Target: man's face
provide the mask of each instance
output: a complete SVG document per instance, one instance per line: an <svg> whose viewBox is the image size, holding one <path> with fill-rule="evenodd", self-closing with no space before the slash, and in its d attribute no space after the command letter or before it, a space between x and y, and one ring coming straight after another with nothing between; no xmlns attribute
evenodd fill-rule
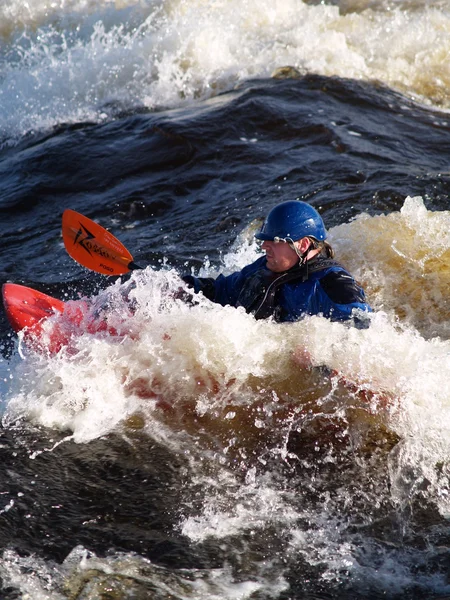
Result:
<svg viewBox="0 0 450 600"><path fill-rule="evenodd" d="M267 266L268 269L274 272L283 272L295 266L299 261L299 257L289 244L285 242L264 241L261 247L266 252Z"/></svg>

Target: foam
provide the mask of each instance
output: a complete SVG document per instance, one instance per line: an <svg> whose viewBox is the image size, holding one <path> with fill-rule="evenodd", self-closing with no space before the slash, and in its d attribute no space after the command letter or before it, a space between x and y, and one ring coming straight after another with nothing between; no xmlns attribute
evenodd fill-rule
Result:
<svg viewBox="0 0 450 600"><path fill-rule="evenodd" d="M297 323L279 325L269 321L256 321L242 310L216 305L199 296L195 305L190 307L174 296L182 283L175 271L147 269L133 276L134 288L128 292L134 306L134 314L123 308L123 289L119 282L99 294L91 311L97 313L107 304L108 325L120 329L124 322L123 336L80 333L68 348L51 358L34 354L23 347L24 358L13 371L7 418L14 419L24 416L48 426L72 429L80 442L95 438L111 430L138 409L154 410L155 399L195 403L206 397L209 412L228 403L254 403L255 387L248 382L272 379L275 393L283 377L301 379L302 372L293 359L295 348L307 347L313 365L325 364L351 381L375 390L380 389L402 399L403 407L409 406L403 423L392 421L403 436L427 422L432 430L446 422L450 401L446 384L450 367L450 343L445 300L450 276L446 264L449 212L428 212L420 198L408 198L400 212L372 217L363 216L330 230L330 240L339 258L362 283L375 311L370 329L359 330L318 317L309 317ZM243 237L223 260L223 268L230 273L258 256L258 250ZM205 263L201 274L212 276L221 270L221 265L209 266ZM415 407L426 412L420 419Z"/></svg>
<svg viewBox="0 0 450 600"><path fill-rule="evenodd" d="M202 505L191 512L186 498L186 514L179 522L180 532L197 544L213 538L226 545L240 535L258 540L268 527L283 543L283 556L296 562L299 554L311 565L321 565L324 581L338 581L341 575L400 592L414 583L426 590L449 591L438 573L416 580L414 568L422 551L380 545L375 538L348 535L348 521L341 509L354 501L345 485L332 495L323 490L316 503L301 505L302 488L288 489L277 477L277 470L262 468L271 460L282 466L291 457L286 443L291 430L301 431L313 417L340 418L358 439L358 424L371 423L397 436L399 441L386 457L390 480L389 498L401 513L418 496L428 498L445 518L450 514L448 486L450 341L448 333L446 303L435 302L428 313L426 307L436 281L443 277L443 289L449 289L442 258L447 250L449 212L428 212L421 198L408 198L399 212L372 217L364 216L330 230L330 240L339 257L362 279L375 310L370 328L360 330L316 316L289 325L257 320L240 309L215 305L199 295L193 307L176 298L181 282L175 271L147 269L132 276L133 286L118 282L95 297L93 312L105 309L110 325L119 326L124 313L128 334L120 336L81 333L56 356L37 355L23 347L12 369L3 424L34 423L67 431L77 443L85 443L111 432L124 435L133 427L183 456L188 461L191 486L202 491ZM233 270L258 254L244 231L220 265L203 264L203 274L214 274L222 267ZM295 361L296 350L306 348L313 366L327 365L357 387L377 393L362 402L352 386L342 387L335 377L321 378ZM268 564L258 580L283 590L283 565ZM413 278L428 292L418 299L398 292ZM125 290L134 307L134 315L120 307ZM5 565L14 575L16 559L9 555ZM206 597L214 598L215 588L207 585ZM332 453L321 460L332 462L337 459ZM240 591L230 587L227 598ZM241 590L243 598L254 589Z"/></svg>
<svg viewBox="0 0 450 600"><path fill-rule="evenodd" d="M293 0L275 3L271 0L232 0L228 2L208 2L204 0L174 0L165 3L153 2L140 5L134 3L56 2L49 6L36 1L24 4L13 0L0 8L1 34L4 40L0 94L3 107L0 129L13 139L29 131L47 129L58 123L109 119L117 109L136 107L156 108L181 106L214 96L249 78L266 77L288 64L301 73L312 72L324 75L380 81L422 101L445 107L449 106L450 68L446 59L449 48L450 15L444 6L372 3L370 7L349 6L341 13L338 6L306 4Z"/></svg>
<svg viewBox="0 0 450 600"><path fill-rule="evenodd" d="M98 557L91 551L81 546L75 546L61 565L47 563L35 556L22 557L10 549L3 553L0 571L3 579L7 585L17 587L21 590L24 600L63 600L67 593L90 598L104 594L105 588L123 596L132 595L157 594L160 598L170 594L171 598L182 600L189 598L204 598L210 600L243 600L262 590L274 598L288 586L282 578L271 582L269 578L259 581L253 578L235 580L230 567L211 569L167 569L135 554L113 553L111 550L106 558ZM66 591L63 595L58 590L62 588Z"/></svg>

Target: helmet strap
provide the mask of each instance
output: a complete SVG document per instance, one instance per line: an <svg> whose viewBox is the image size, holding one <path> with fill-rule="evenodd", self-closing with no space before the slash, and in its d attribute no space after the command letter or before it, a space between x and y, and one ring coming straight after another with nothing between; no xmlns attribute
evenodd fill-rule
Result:
<svg viewBox="0 0 450 600"><path fill-rule="evenodd" d="M304 265L307 261L307 257L309 253L311 248L311 244L309 245L308 246L306 250L302 253L300 251L293 240L290 238L285 238L285 240L289 245L294 252L296 253L299 258L299 264L300 266Z"/></svg>

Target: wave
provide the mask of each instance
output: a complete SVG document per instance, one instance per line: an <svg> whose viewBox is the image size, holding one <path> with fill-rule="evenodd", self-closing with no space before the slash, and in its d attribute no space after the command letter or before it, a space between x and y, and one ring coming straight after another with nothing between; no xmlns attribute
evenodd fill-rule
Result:
<svg viewBox="0 0 450 600"><path fill-rule="evenodd" d="M337 255L364 284L375 311L370 328L359 330L316 316L289 325L257 320L239 309L215 305L199 295L191 307L174 296L182 282L175 270L164 268L135 273L127 283L117 282L94 297L93 312L105 310L109 326L127 326L124 337L79 331L67 348L51 358L20 345L1 375L9 380L9 391L5 390L3 424L16 440L29 428L45 428L52 438L24 449L25 458L56 457L66 448L75 464L60 471L71 473L81 468L84 485L92 483L98 497L98 475L92 463L117 475L110 461L122 459L133 474L129 486L138 495L137 474L140 463L171 472L182 490L182 506L177 502L175 528L195 548L208 548L213 539L232 556L249 562L246 578L218 569L166 573L135 554L108 553L104 559L78 545L59 568L5 550L1 578L27 591L43 588L51 567L58 588L95 591L105 583L140 590L168 588L174 597L194 597L202 580L205 598L249 597L262 586L268 597L278 597L286 588L286 563L300 569L320 566L320 578L330 584L351 580L362 597L378 597L380 589L389 597L398 597L414 585L424 595L449 589L445 574L428 569L418 580L416 564L428 564L430 548L386 531L386 522L394 509L407 529L413 502L430 503L445 520L450 510L448 490L450 337L447 308L449 211L427 211L421 198L407 198L401 210L385 215L360 215L348 223L330 228L329 237ZM250 227L239 235L219 266L225 273L241 267L259 254ZM134 314L124 313L121 297L130 281L135 285L127 292L134 305ZM308 348L311 364L307 369L299 360L298 349ZM218 269L205 261L200 273L214 277ZM5 497L2 511L8 512L18 500ZM267 538L276 548L267 561ZM65 504L61 490L52 510ZM164 509L172 487L164 484ZM59 468L49 467L52 486ZM440 543L433 551L438 560L442 552ZM154 471L144 475L154 486ZM143 504L148 507L148 491L145 487ZM347 382L331 374L337 370Z"/></svg>
<svg viewBox="0 0 450 600"><path fill-rule="evenodd" d="M340 5L303 3L296 0L274 3L270 0L234 0L224 3L201 0L115 4L80 1L53 3L51 8L38 2L28 3L10 2L0 8L1 35L5 43L1 54L0 97L3 107L0 128L4 135L16 136L38 129L47 129L60 122L102 121L123 110L158 110L194 103L224 92L249 79L268 77L288 65L298 74L313 73L382 83L424 103L445 108L449 107L450 67L446 59L449 49L450 11L446 3L347 2Z"/></svg>
<svg viewBox="0 0 450 600"><path fill-rule="evenodd" d="M415 440L439 439L437 432L448 426L450 400L447 389L450 331L444 302L449 283L447 265L449 212L426 211L421 198L408 198L400 212L370 217L365 214L344 225L331 228L329 238L340 258L363 284L375 312L369 330L358 330L318 317L310 317L294 324L276 324L270 321L257 321L241 310L212 304L200 295L193 307L175 298L182 281L174 270L148 268L132 277L133 287L129 293L135 307L132 317L123 307L123 285L119 281L96 296L92 310L96 315L107 307L108 326L126 334L118 337L79 331L67 348L50 358L23 349L28 360L15 356L15 366L9 365L11 384L6 403L5 424L23 419L64 431L71 430L76 441L83 443L132 424L167 443L176 431L195 431L198 415L208 418L212 436L224 437L223 445L231 444L228 435L244 444L259 443L257 431L273 427L272 416L278 414L277 422L289 423L290 410L323 407L324 403L359 402L355 389L371 392L362 398L363 410L388 410L386 425L406 440L412 433ZM257 247L242 234L222 263L222 272L236 270L258 255ZM311 366L325 366L351 384L334 395L342 382L330 390L330 376L306 369L299 358L302 348L307 348ZM205 263L201 274L214 276L218 270ZM440 448L447 447L446 436L441 436ZM282 445L285 429L277 441Z"/></svg>

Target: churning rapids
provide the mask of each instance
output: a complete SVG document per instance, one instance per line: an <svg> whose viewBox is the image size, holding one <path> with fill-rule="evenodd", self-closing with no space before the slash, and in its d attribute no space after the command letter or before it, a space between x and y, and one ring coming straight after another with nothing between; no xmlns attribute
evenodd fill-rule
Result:
<svg viewBox="0 0 450 600"><path fill-rule="evenodd" d="M126 336L79 333L56 356L37 354L15 335L1 313L0 597L6 600L185 599L200 600L436 599L450 597L450 313L448 296L450 280L450 95L450 7L448 3L348 0L326 3L269 0L61 1L54 2L6 0L0 8L0 282L22 283L67 301L89 295L113 326L127 321ZM296 198L312 203L322 214L337 256L361 282L374 309L370 328L361 331L317 317L281 325L199 299L192 307L175 298L183 272L213 276L238 269L259 256L252 233L276 202ZM146 268L132 275L134 313L129 315L120 298L129 278L113 279L88 272L68 257L61 240L61 216L65 208L74 208L112 231ZM313 367L301 366L305 348Z"/></svg>

